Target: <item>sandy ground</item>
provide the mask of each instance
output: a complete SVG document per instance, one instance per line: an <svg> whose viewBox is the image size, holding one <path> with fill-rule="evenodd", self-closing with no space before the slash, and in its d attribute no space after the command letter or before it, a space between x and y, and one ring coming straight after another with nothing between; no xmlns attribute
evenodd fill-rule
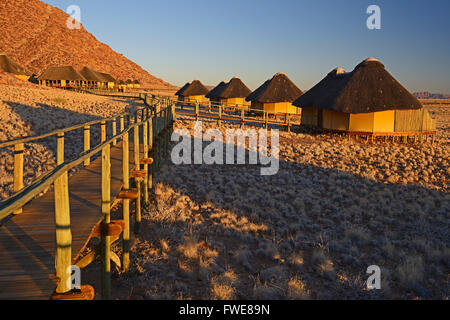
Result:
<svg viewBox="0 0 450 320"><path fill-rule="evenodd" d="M427 107L438 120L438 139L436 144L367 144L343 138L298 130L292 133L280 132L280 170L276 176L262 177L258 166L174 165L167 157L155 179L150 203L144 207L142 232L134 238L130 272L124 273L117 269L112 272L113 297L117 299L420 299L448 299L450 295L450 232L449 228L450 198L448 191L450 142L450 103L427 102ZM0 85L0 141L38 134L120 113L138 106L135 101L78 94L59 90ZM26 184L55 167L55 138L39 142L26 144L25 169ZM11 151L2 149L0 153L0 200L11 195L13 162ZM366 290L366 268L371 265L379 265L382 271L382 290ZM66 136L66 158L72 158L81 152L82 130ZM99 262L84 269L82 282L92 284L100 294ZM193 131L192 118L181 118L175 126ZM91 143L100 141L98 128L92 130ZM215 122L203 122L203 129L216 128ZM121 218L120 205L114 209L114 217ZM121 255L120 241L114 244L114 250ZM222 131L236 126L224 125Z"/></svg>
<svg viewBox="0 0 450 320"><path fill-rule="evenodd" d="M174 165L167 159L154 180L155 186L150 203L144 210L142 232L134 239L131 271L126 274L116 269L113 273L113 297L117 299L449 299L450 242L449 147L449 125L450 106L430 106L430 110L438 117L439 138L436 144L365 144L338 136L316 135L303 132L280 132L280 172L273 177L260 177L259 166ZM382 290L367 291L367 267L377 265L381 268ZM83 270L84 282L94 284L99 292L99 263ZM193 130L193 122L184 118L176 122L176 127ZM203 130L216 127L215 123L203 122ZM118 241L113 248L120 254L122 250ZM114 214L120 219L120 206ZM234 127L226 124L221 130Z"/></svg>
<svg viewBox="0 0 450 320"><path fill-rule="evenodd" d="M86 122L93 121L119 114L141 105L135 101L80 94L57 89L43 88L18 80L20 84L25 83L20 88L17 84L11 85L0 85L0 141L7 141L23 137L43 134L48 132ZM26 185L40 176L50 171L55 167L56 159L56 137L51 137L31 143L27 143L25 147L24 168L24 180ZM0 200L7 198L12 194L12 188L14 164L12 150L8 149L0 149ZM66 134L65 145L65 159L73 159L83 151L83 133L80 129ZM100 142L100 125L91 127L91 146L94 146ZM112 129L107 127L108 135Z"/></svg>

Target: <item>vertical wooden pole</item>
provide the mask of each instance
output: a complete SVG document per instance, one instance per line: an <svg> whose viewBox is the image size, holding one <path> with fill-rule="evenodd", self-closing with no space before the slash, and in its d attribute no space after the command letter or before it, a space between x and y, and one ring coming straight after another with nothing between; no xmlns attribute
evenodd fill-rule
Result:
<svg viewBox="0 0 450 320"><path fill-rule="evenodd" d="M105 142L106 140L106 123L105 121L101 121L101 143Z"/></svg>
<svg viewBox="0 0 450 320"><path fill-rule="evenodd" d="M245 124L245 111L243 110L241 110L241 128L244 128Z"/></svg>
<svg viewBox="0 0 450 320"><path fill-rule="evenodd" d="M223 106L219 105L219 116L218 125L221 126L222 124L222 120L221 122L222 116L222 107Z"/></svg>
<svg viewBox="0 0 450 320"><path fill-rule="evenodd" d="M111 222L110 212L111 200L111 173L110 150L110 145L108 144L102 149L102 212L103 216L101 237L102 241L102 299L107 300L111 299L110 298L111 255L111 237L104 232Z"/></svg>
<svg viewBox="0 0 450 320"><path fill-rule="evenodd" d="M133 144L134 154L135 170L140 170L140 151L139 126L135 126L134 129L134 140ZM138 193L138 197L136 200L136 214L135 218L136 222L135 227L135 233L138 233L139 231L141 220L141 184L138 180L140 179L136 178L136 185Z"/></svg>
<svg viewBox="0 0 450 320"><path fill-rule="evenodd" d="M145 121L143 125L143 158L146 159L148 158L148 152L149 148L148 141L148 121ZM148 205L149 200L148 187L148 182L149 182L148 178L149 172L147 163L146 165L145 163L142 169L146 171L147 175L144 179L144 203Z"/></svg>
<svg viewBox="0 0 450 320"><path fill-rule="evenodd" d="M130 199L123 199L123 218L125 226L123 233L123 251L122 266L124 271L128 271L130 263L130 213L129 209L130 205ZM128 132L123 135L123 163L122 161L123 169L123 190L130 190L129 175L129 137Z"/></svg>
<svg viewBox="0 0 450 320"><path fill-rule="evenodd" d="M84 137L84 150L85 152L89 150L90 150L90 127L89 125L85 125L83 129ZM89 158L84 161L84 166L86 166L86 167L90 165L90 158Z"/></svg>
<svg viewBox="0 0 450 320"><path fill-rule="evenodd" d="M199 119L199 104L197 101L195 105L196 120L197 122Z"/></svg>
<svg viewBox="0 0 450 320"><path fill-rule="evenodd" d="M117 121L115 117L112 121L112 133L113 137L117 135ZM116 146L117 144L117 139L114 139L113 142L113 146Z"/></svg>
<svg viewBox="0 0 450 320"><path fill-rule="evenodd" d="M149 126L148 131L149 135L148 140L148 148L150 153L153 157L154 159L153 152L153 121L154 117L151 117L148 122ZM149 166L148 173L148 189L152 189L153 187L153 164Z"/></svg>
<svg viewBox="0 0 450 320"><path fill-rule="evenodd" d="M56 290L56 293L66 293L72 290L70 282L70 269L72 261L71 247L72 241L72 237L70 225L70 211L69 198L68 177L68 173L66 172L55 180L54 187L55 214L56 236L56 247L55 264L56 276L59 280ZM60 165L64 163L64 133L57 133L57 165Z"/></svg>
<svg viewBox="0 0 450 320"><path fill-rule="evenodd" d="M24 186L23 180L23 176L24 154L24 145L25 144L22 143L14 145L14 173L13 188L13 192L16 193L22 190ZM15 215L20 214L23 212L22 208L18 209L14 212Z"/></svg>

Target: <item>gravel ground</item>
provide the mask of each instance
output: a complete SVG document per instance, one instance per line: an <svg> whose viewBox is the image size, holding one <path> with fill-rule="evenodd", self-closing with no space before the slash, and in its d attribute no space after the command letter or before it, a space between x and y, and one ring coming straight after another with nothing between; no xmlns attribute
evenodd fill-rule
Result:
<svg viewBox="0 0 450 320"><path fill-rule="evenodd" d="M450 292L449 280L450 260L450 196L448 192L449 166L448 121L438 119L439 138L436 144L366 144L340 137L302 132L294 133L280 132L280 170L276 176L262 177L258 166L173 165L169 159L163 163L160 174L154 178L154 192L150 203L144 210L142 232L134 240L131 271L126 274L116 269L113 273L113 297L119 299L448 299ZM377 264L381 269L382 289L369 291L366 287L367 267ZM83 272L84 280L98 287L99 266L95 263ZM176 122L176 128L186 128L193 132L193 119L183 118ZM439 117L449 117L448 105L444 111L438 106L433 112ZM215 123L203 122L203 130L216 127ZM115 250L120 254L120 243L115 243ZM120 217L120 206L115 214ZM233 126L225 125L222 131Z"/></svg>
<svg viewBox="0 0 450 320"><path fill-rule="evenodd" d="M116 115L135 108L139 103L133 100L125 100L96 96L87 95L54 89L0 85L0 137L0 141L7 141L23 137L43 134L48 132L82 123ZM55 167L56 159L56 137L52 137L25 145L24 170L24 180L26 185L42 175L50 171ZM12 194L12 187L14 163L12 149L0 149L0 200L7 198ZM65 149L65 159L74 159L82 150L83 133L80 129L66 134ZM100 134L99 125L91 128L91 147L100 142ZM110 133L112 128L108 128L108 134Z"/></svg>

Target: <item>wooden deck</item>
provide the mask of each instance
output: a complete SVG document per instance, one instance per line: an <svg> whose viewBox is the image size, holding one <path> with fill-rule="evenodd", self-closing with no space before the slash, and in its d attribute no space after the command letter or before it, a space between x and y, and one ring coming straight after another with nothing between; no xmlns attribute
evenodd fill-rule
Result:
<svg viewBox="0 0 450 320"><path fill-rule="evenodd" d="M54 194L52 190L40 198L34 200L24 207L23 213L13 218L0 228L0 300L35 299L49 299L56 287L54 259L55 249L55 229ZM84 248L88 241L93 227L102 220L101 207L101 156L90 165L69 178L72 241L72 256L74 260ZM116 198L122 187L122 146L119 142L116 146L111 148L111 197L112 201ZM133 146L130 142L130 164L134 161L132 149Z"/></svg>

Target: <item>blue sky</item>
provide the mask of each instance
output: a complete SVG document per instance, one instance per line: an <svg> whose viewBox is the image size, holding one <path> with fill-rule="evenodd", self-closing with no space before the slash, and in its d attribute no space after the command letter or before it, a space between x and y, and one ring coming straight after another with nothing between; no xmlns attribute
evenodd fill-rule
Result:
<svg viewBox="0 0 450 320"><path fill-rule="evenodd" d="M450 0L432 0L428 1L406 0L276 0L131 0L127 1L87 0L45 0L45 2L64 10L70 5L75 4L81 7L81 21L86 29L98 39L137 63L154 75L179 86L193 79L200 79L204 84L213 85L237 75L253 90L277 72L285 72L302 90L307 90L324 77L329 71L338 66L350 71L365 58L373 56L381 60L389 71L410 91L425 90L450 94ZM366 10L370 4L380 5L382 30L368 30L366 26L367 15Z"/></svg>

